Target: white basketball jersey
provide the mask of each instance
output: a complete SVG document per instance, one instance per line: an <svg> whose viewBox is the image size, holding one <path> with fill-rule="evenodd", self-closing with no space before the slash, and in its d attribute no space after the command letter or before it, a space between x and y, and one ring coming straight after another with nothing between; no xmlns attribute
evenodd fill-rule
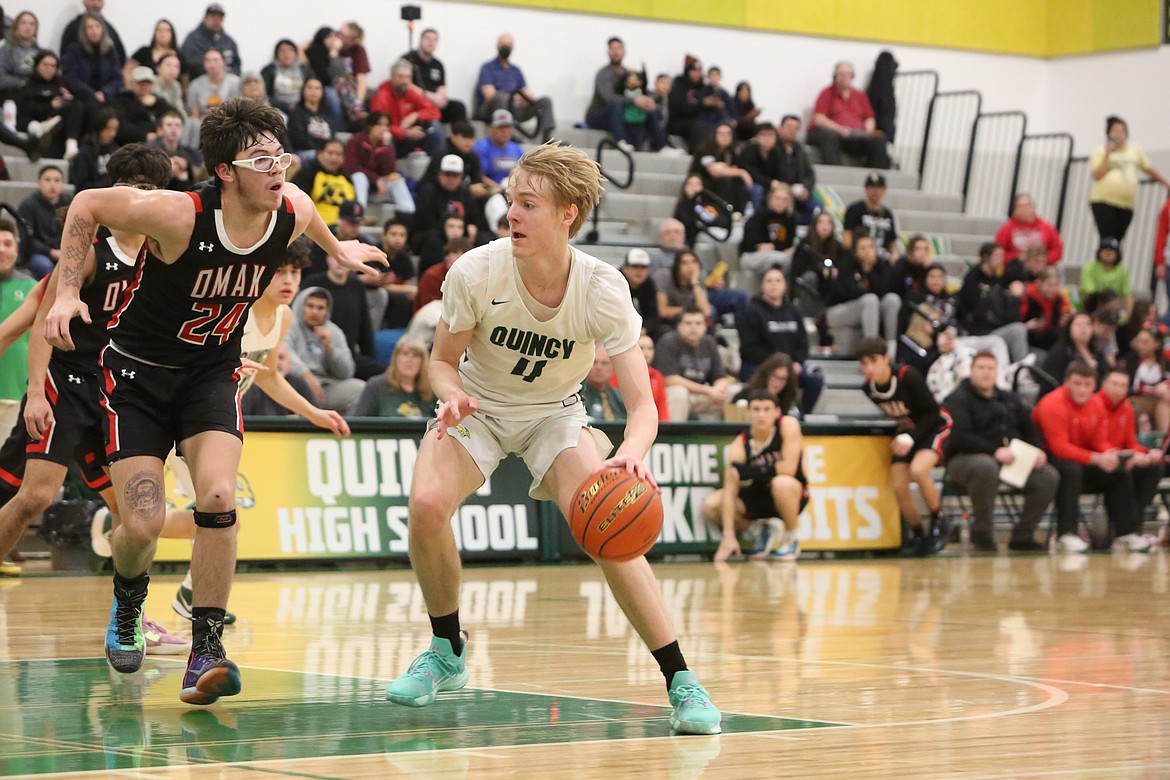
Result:
<svg viewBox="0 0 1170 780"><path fill-rule="evenodd" d="M271 329L266 333L261 333L255 318L251 311L246 321L241 343L242 357L247 358L261 364L265 363L269 355L277 346L280 340L284 320L291 312L287 305L282 304L277 307ZM239 383L239 395L242 397L254 383L255 372L249 372L241 375Z"/></svg>
<svg viewBox="0 0 1170 780"><path fill-rule="evenodd" d="M566 294L551 318L543 322L534 316L522 299L519 277L509 238L502 238L464 254L450 267L443 286L442 315L451 332L475 331L459 369L466 393L478 399L482 414L512 420L538 419L574 396L592 365L597 341L613 356L636 346L641 330L641 319L633 307L627 282L617 269L573 247Z"/></svg>

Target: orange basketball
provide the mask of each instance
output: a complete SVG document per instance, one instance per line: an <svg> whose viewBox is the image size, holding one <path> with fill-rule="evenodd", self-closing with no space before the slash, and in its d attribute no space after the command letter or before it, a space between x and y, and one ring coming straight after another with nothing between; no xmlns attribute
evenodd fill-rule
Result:
<svg viewBox="0 0 1170 780"><path fill-rule="evenodd" d="M618 562L631 560L641 556L650 550L660 535L663 523L663 506L658 488L621 468L610 468L593 474L586 478L576 490L568 520L574 538L580 547L591 556L608 561Z"/></svg>

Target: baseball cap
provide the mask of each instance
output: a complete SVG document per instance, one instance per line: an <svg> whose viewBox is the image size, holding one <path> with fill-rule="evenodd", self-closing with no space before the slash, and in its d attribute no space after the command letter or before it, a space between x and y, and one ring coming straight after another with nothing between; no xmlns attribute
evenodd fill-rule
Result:
<svg viewBox="0 0 1170 780"><path fill-rule="evenodd" d="M1116 251L1120 250L1120 245L1116 238L1108 236L1101 239L1098 250L1105 249L1112 249Z"/></svg>
<svg viewBox="0 0 1170 780"><path fill-rule="evenodd" d="M157 83L157 77L151 68L147 66L137 66L132 71L131 76L131 80L136 83L146 81Z"/></svg>
<svg viewBox="0 0 1170 780"><path fill-rule="evenodd" d="M358 201L346 201L339 205L339 218L351 222L361 222L365 216L365 209Z"/></svg>
<svg viewBox="0 0 1170 780"><path fill-rule="evenodd" d="M650 266L650 258L648 254L644 249L638 248L633 248L626 253L625 260L625 264L629 266L638 267L646 267Z"/></svg>
<svg viewBox="0 0 1170 780"><path fill-rule="evenodd" d="M462 158L454 154L448 154L441 158L439 169L440 173L461 174L464 172L464 163Z"/></svg>
<svg viewBox="0 0 1170 780"><path fill-rule="evenodd" d="M213 15L211 14L225 15L224 7L219 3L210 3L205 10L205 15Z"/></svg>
<svg viewBox="0 0 1170 780"><path fill-rule="evenodd" d="M491 127L510 127L514 125L513 115L506 109L501 108L494 111L491 118Z"/></svg>
<svg viewBox="0 0 1170 780"><path fill-rule="evenodd" d="M886 179L882 174L876 171L872 171L867 176L863 185L867 187L871 186L886 187Z"/></svg>

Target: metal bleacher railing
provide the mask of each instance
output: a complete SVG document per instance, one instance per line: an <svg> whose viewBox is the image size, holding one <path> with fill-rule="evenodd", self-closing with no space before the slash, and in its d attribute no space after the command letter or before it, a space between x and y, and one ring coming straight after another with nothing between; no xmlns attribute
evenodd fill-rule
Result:
<svg viewBox="0 0 1170 780"><path fill-rule="evenodd" d="M982 112L982 94L974 90L938 91L939 77L935 71L908 71L895 76L895 94L898 99L897 126L894 154L902 170L917 171L921 191L963 196L963 212L975 216L1008 217L1015 193L1030 193L1038 212L1060 229L1065 247L1066 281L1075 282L1080 268L1094 256L1098 237L1089 206L1089 194L1092 184L1087 157L1073 157L1073 137L1067 133L1027 134L1027 115L1020 111ZM1167 192L1155 182L1147 181L1139 188L1134 218L1122 247L1134 291L1151 289L1156 219Z"/></svg>

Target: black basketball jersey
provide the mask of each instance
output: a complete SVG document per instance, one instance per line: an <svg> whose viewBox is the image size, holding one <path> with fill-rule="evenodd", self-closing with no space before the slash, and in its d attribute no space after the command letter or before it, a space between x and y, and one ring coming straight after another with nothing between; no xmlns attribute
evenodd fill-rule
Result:
<svg viewBox="0 0 1170 780"><path fill-rule="evenodd" d="M884 385L868 382L864 383L863 390L886 415L896 421L900 432L910 433L918 444L924 444L927 436L933 437L944 423L938 404L929 390L921 373L912 366L892 364L890 380Z"/></svg>
<svg viewBox="0 0 1170 780"><path fill-rule="evenodd" d="M744 447L746 455L746 462L737 468L743 483L769 482L776 475L775 464L782 459L783 441L781 424L784 418L782 415L776 422L774 431L766 443L759 450L753 450L754 445L749 428L740 434L739 438ZM794 476L801 484L807 484L803 469L803 456L798 462Z"/></svg>
<svg viewBox="0 0 1170 780"><path fill-rule="evenodd" d="M100 225L94 238L95 264L95 277L80 290L80 299L87 305L91 320L88 325L80 318L74 318L70 324L70 335L75 345L74 351L54 349L52 359L55 364L78 372L97 373L99 354L109 341L108 324L122 302L124 292L136 275L137 265L144 251L145 242L135 257L125 254L108 228Z"/></svg>
<svg viewBox="0 0 1170 780"><path fill-rule="evenodd" d="M266 235L251 248L234 247L223 226L221 192L209 182L189 194L195 204L195 222L187 249L174 263L166 264L147 251L121 305L110 324L110 345L127 356L165 367L181 368L211 365L240 360L242 335L249 308L263 293L279 266L288 259L287 249L297 220L291 201L285 197L280 208L272 213Z"/></svg>

